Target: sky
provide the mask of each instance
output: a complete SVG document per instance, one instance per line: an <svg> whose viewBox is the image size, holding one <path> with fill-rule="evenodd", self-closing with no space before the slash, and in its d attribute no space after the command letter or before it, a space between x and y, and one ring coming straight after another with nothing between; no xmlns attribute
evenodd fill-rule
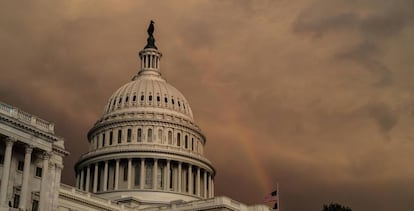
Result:
<svg viewBox="0 0 414 211"><path fill-rule="evenodd" d="M71 154L65 158L62 182L74 186L73 166L81 154L87 152L87 132L100 117L108 98L138 72L139 64L138 52L145 46L149 21L154 19L156 44L162 53L161 68L163 77L185 95L191 106L197 123L207 137L205 153L216 168L215 189L217 195L225 195L247 204L261 204L266 194L274 190L278 182L280 191L280 206L283 211L321 210L324 203L337 202L361 211L413 210L414 182L414 67L414 0L296 0L154 1L69 0L65 1L39 0L35 1L1 1L0 9L0 100L55 123L55 133L64 138L66 148Z"/></svg>

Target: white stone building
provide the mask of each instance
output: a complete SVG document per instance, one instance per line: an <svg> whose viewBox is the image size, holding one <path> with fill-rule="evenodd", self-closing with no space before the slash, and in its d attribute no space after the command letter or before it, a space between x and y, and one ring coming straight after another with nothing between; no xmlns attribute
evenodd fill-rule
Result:
<svg viewBox="0 0 414 211"><path fill-rule="evenodd" d="M113 93L105 106L103 115L88 132L89 151L80 157L75 166L76 176L76 187L60 184L60 173L63 167L62 158L69 153L64 148L63 139L54 135L53 124L6 104L0 103L0 157L1 185L0 204L1 210L57 210L77 211L98 210L144 210L148 211L165 210L271 210L266 205L248 206L226 197L214 197L214 182L215 170L211 163L203 154L206 138L194 121L190 105L181 92L169 84L161 77L160 62L162 54L157 48L152 34L154 29L151 22L148 32L149 36L147 45L139 54L141 61L140 70L131 80Z"/></svg>

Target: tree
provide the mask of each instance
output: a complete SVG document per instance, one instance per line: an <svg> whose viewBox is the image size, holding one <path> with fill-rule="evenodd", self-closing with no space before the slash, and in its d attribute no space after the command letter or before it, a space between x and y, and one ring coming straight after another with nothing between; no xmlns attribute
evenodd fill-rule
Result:
<svg viewBox="0 0 414 211"><path fill-rule="evenodd" d="M323 210L321 211L352 211L352 209L348 207L346 207L340 204L336 203L331 203L328 205L323 205Z"/></svg>

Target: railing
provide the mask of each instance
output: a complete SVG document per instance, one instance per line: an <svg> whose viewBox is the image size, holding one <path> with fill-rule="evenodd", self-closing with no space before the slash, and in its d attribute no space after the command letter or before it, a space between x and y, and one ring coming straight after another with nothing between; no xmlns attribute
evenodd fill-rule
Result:
<svg viewBox="0 0 414 211"><path fill-rule="evenodd" d="M202 161L211 165L211 162L208 160L202 155L198 153L194 153L191 151L174 146L158 144L135 143L133 144L122 144L102 147L81 155L81 159L91 157L96 155L109 153L116 152L128 151L132 150L143 151L167 152L171 152L198 159Z"/></svg>
<svg viewBox="0 0 414 211"><path fill-rule="evenodd" d="M83 198L85 200L87 199L88 201L97 203L101 205L102 206L108 206L114 208L116 208L118 210L131 210L130 208L126 207L122 204L119 204L110 200L105 199L98 197L93 194L89 192L84 191L77 189L74 187L61 183L60 186L60 192L79 197Z"/></svg>
<svg viewBox="0 0 414 211"><path fill-rule="evenodd" d="M0 102L0 113L1 113L14 118L20 121L33 126L40 130L51 133L54 133L54 124L40 118L28 113L18 109L18 108L12 106L2 102Z"/></svg>

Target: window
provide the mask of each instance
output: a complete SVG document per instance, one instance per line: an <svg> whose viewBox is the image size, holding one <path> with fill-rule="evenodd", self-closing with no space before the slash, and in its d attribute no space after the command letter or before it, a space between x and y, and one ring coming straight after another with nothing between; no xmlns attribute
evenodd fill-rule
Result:
<svg viewBox="0 0 414 211"><path fill-rule="evenodd" d="M147 142L152 142L152 135L153 137L152 133L152 129L150 129L152 128L148 129L148 133Z"/></svg>
<svg viewBox="0 0 414 211"><path fill-rule="evenodd" d="M20 199L20 195L16 194L14 196L13 204L13 208L18 208L19 203Z"/></svg>
<svg viewBox="0 0 414 211"><path fill-rule="evenodd" d="M157 96L157 102L160 102L160 96Z"/></svg>
<svg viewBox="0 0 414 211"><path fill-rule="evenodd" d="M181 105L179 100L178 103L179 108Z"/></svg>
<svg viewBox="0 0 414 211"><path fill-rule="evenodd" d="M180 140L181 142L180 137L181 137L180 133L177 133L177 146L179 146L180 147L181 145Z"/></svg>
<svg viewBox="0 0 414 211"><path fill-rule="evenodd" d="M122 131L120 128L118 131L118 143L121 143L122 141Z"/></svg>
<svg viewBox="0 0 414 211"><path fill-rule="evenodd" d="M150 188L152 187L152 183L153 167L153 163L147 163L146 168L145 175L146 173L145 178L145 188Z"/></svg>
<svg viewBox="0 0 414 211"><path fill-rule="evenodd" d="M120 96L118 104L119 102L119 105L122 101L122 96L121 98Z"/></svg>
<svg viewBox="0 0 414 211"><path fill-rule="evenodd" d="M194 138L191 138L191 150L194 151Z"/></svg>
<svg viewBox="0 0 414 211"><path fill-rule="evenodd" d="M142 141L142 129L140 128L138 128L137 135L137 141L140 142Z"/></svg>
<svg viewBox="0 0 414 211"><path fill-rule="evenodd" d="M4 155L2 154L0 154L0 164L4 164Z"/></svg>
<svg viewBox="0 0 414 211"><path fill-rule="evenodd" d="M172 189L173 187L173 175L174 171L173 173L173 168L171 165L169 170L170 172L169 173L170 179L169 177L170 181L169 179L170 183L170 187L168 188Z"/></svg>
<svg viewBox="0 0 414 211"><path fill-rule="evenodd" d="M140 168L141 170L140 165L139 163L136 163L135 168L135 175L134 182L134 186L139 186L140 184L140 179L141 181L140 175L141 173Z"/></svg>
<svg viewBox="0 0 414 211"><path fill-rule="evenodd" d="M110 131L109 138L109 145L112 145L113 141L113 131Z"/></svg>
<svg viewBox="0 0 414 211"><path fill-rule="evenodd" d="M127 131L127 142L131 142L132 135L132 131L133 130L129 129Z"/></svg>
<svg viewBox="0 0 414 211"><path fill-rule="evenodd" d="M105 133L103 133L102 136L102 145L104 148L105 144Z"/></svg>
<svg viewBox="0 0 414 211"><path fill-rule="evenodd" d="M24 161L18 161L18 169L16 170L20 171L23 171L24 165Z"/></svg>
<svg viewBox="0 0 414 211"><path fill-rule="evenodd" d="M185 149L188 149L188 137L189 136L185 135L185 142L184 144L185 146L184 145Z"/></svg>
<svg viewBox="0 0 414 211"><path fill-rule="evenodd" d="M33 200L32 207L32 211L38 211L39 203L39 201L37 200Z"/></svg>
<svg viewBox="0 0 414 211"><path fill-rule="evenodd" d="M40 167L36 167L36 169L35 176L38 177L42 177L42 168Z"/></svg>
<svg viewBox="0 0 414 211"><path fill-rule="evenodd" d="M168 103L168 100L166 96L164 99L165 103Z"/></svg>
<svg viewBox="0 0 414 211"><path fill-rule="evenodd" d="M127 103L129 100L129 96L126 96L125 102Z"/></svg>
<svg viewBox="0 0 414 211"><path fill-rule="evenodd" d="M144 95L141 95L141 101L144 101Z"/></svg>
<svg viewBox="0 0 414 211"><path fill-rule="evenodd" d="M128 179L128 167L129 166L125 165L123 167L123 181L127 181Z"/></svg>
<svg viewBox="0 0 414 211"><path fill-rule="evenodd" d="M136 102L136 95L134 95L133 98L133 102Z"/></svg>
<svg viewBox="0 0 414 211"><path fill-rule="evenodd" d="M168 144L172 145L172 132L170 131L168 131Z"/></svg>
<svg viewBox="0 0 414 211"><path fill-rule="evenodd" d="M163 188L164 186L164 167L163 165L159 165L158 167L157 176L157 180L158 188Z"/></svg>
<svg viewBox="0 0 414 211"><path fill-rule="evenodd" d="M175 103L173 98L172 101L173 106Z"/></svg>
<svg viewBox="0 0 414 211"><path fill-rule="evenodd" d="M152 95L149 96L149 101L152 101Z"/></svg>
<svg viewBox="0 0 414 211"><path fill-rule="evenodd" d="M158 129L158 135L157 139L158 137L158 142L161 143L162 143L162 129Z"/></svg>

